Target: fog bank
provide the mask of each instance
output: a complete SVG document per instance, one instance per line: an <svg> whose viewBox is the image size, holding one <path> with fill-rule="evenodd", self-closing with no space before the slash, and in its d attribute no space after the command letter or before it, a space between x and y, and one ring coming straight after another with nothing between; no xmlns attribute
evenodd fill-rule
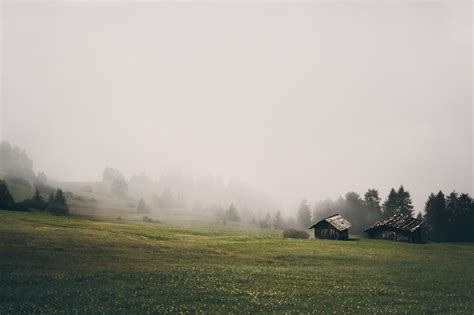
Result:
<svg viewBox="0 0 474 315"><path fill-rule="evenodd" d="M225 4L155 3L22 2L2 1L2 87L1 137L27 150L36 170L46 172L49 177L69 181L99 181L103 168L109 165L119 169L128 177L144 171L154 179L171 169L189 174L210 174L226 181L237 179L266 191L280 206L294 206L305 196L314 201L328 197L335 198L351 190L361 193L374 186L385 197L391 187L405 186L412 194L417 210L422 208L429 192L458 190L472 193L472 49L471 6L470 2L328 3L229 3Z"/></svg>

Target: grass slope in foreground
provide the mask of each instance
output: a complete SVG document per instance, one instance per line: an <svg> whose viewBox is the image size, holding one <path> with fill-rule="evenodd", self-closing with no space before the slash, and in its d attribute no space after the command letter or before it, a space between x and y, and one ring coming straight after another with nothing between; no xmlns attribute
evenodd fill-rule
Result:
<svg viewBox="0 0 474 315"><path fill-rule="evenodd" d="M87 312L91 313L184 312L200 310L211 312L249 312L288 311L380 313L424 313L431 312L454 313L474 313L474 246L461 244L410 244L370 240L341 241L301 240L284 240L273 231L250 230L228 227L182 229L159 224L147 224L119 221L99 221L78 217L58 217L42 214L0 211L0 313L67 312Z"/></svg>

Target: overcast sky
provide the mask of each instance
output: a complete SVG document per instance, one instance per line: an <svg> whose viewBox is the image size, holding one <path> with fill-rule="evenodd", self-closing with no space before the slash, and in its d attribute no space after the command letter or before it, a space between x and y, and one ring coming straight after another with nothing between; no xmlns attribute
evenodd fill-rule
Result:
<svg viewBox="0 0 474 315"><path fill-rule="evenodd" d="M97 180L106 164L121 169L126 175L146 171L155 176L170 168L218 174L225 178L236 177L269 192L279 202L292 205L306 195L312 201L327 197L334 198L350 190L361 193L374 186L385 197L391 187L403 184L411 192L419 211L430 192L438 190L472 192L472 34L470 1L440 3L421 1L332 3L328 2L298 3L267 2L201 3L105 2L98 4L87 2L26 2L2 1L2 98L1 137L24 148L33 160L35 169L62 180Z"/></svg>

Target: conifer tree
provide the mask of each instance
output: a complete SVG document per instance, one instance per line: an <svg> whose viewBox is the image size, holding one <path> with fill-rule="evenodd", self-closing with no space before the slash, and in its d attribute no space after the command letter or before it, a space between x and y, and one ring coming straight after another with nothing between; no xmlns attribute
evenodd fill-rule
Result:
<svg viewBox="0 0 474 315"><path fill-rule="evenodd" d="M304 198L300 205L297 215L297 221L300 226L304 228L308 228L311 224L311 215L310 206L306 198Z"/></svg>
<svg viewBox="0 0 474 315"><path fill-rule="evenodd" d="M13 198L10 192L9 191L7 184L5 181L0 180L0 209L11 210L13 210L15 206L15 203Z"/></svg>
<svg viewBox="0 0 474 315"><path fill-rule="evenodd" d="M432 240L439 241L445 241L447 234L447 229L449 216L447 215L446 204L446 200L444 195L441 190L437 195L431 194L428 199L425 206L425 223L426 231L428 235Z"/></svg>
<svg viewBox="0 0 474 315"><path fill-rule="evenodd" d="M404 189L403 184L399 189L397 193L397 198L398 204L397 211L398 211L403 214L411 216L413 215L413 208L412 201L410 195L410 193Z"/></svg>
<svg viewBox="0 0 474 315"><path fill-rule="evenodd" d="M54 198L54 203L59 204L65 206L67 206L66 199L62 190L61 189L57 189L56 194Z"/></svg>
<svg viewBox="0 0 474 315"><path fill-rule="evenodd" d="M143 198L142 197L139 201L137 208L137 213L147 213L149 212L145 202Z"/></svg>
<svg viewBox="0 0 474 315"><path fill-rule="evenodd" d="M54 203L55 197L54 193L52 192L51 192L48 198L48 203Z"/></svg>
<svg viewBox="0 0 474 315"><path fill-rule="evenodd" d="M392 188L387 198L384 202L382 206L383 210L383 218L387 218L395 214L398 209L398 195L396 191Z"/></svg>
<svg viewBox="0 0 474 315"><path fill-rule="evenodd" d="M282 218L281 213L280 211L277 211L273 218L273 224L274 228L278 229L282 229L284 223Z"/></svg>
<svg viewBox="0 0 474 315"><path fill-rule="evenodd" d="M233 203L229 206L229 207L225 212L225 218L229 221L240 222L240 217L238 213L236 208Z"/></svg>

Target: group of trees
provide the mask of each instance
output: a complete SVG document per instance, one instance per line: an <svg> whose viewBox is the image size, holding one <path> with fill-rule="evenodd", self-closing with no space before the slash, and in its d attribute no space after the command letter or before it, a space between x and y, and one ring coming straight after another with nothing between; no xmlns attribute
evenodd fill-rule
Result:
<svg viewBox="0 0 474 315"><path fill-rule="evenodd" d="M377 190L371 189L365 193L363 197L354 192L349 192L335 201L329 199L315 204L311 213L309 205L305 199L301 204L298 212L297 221L300 227L307 227L331 215L338 213L348 219L352 224L351 233L362 233L364 229L374 223L382 217L379 194Z"/></svg>
<svg viewBox="0 0 474 315"><path fill-rule="evenodd" d="M432 240L441 242L448 241L474 241L474 204L472 199L468 194L453 192L446 196L441 190L436 195L432 193L428 198L425 207L425 211L423 229L426 237Z"/></svg>
<svg viewBox="0 0 474 315"><path fill-rule="evenodd" d="M27 211L32 209L36 210L45 211L56 214L67 214L69 210L63 191L61 189L57 189L55 193L53 192L50 193L48 200L45 200L40 193L37 188L33 197L16 204L9 190L6 182L0 180L0 209L11 210Z"/></svg>
<svg viewBox="0 0 474 315"><path fill-rule="evenodd" d="M223 209L219 207L216 208L216 217L218 221L224 224L225 224L229 221L230 222L240 222L241 220L238 210L232 202L229 207L227 209Z"/></svg>
<svg viewBox="0 0 474 315"><path fill-rule="evenodd" d="M15 210L15 203L13 198L9 190L6 182L0 180L0 209L11 210Z"/></svg>
<svg viewBox="0 0 474 315"><path fill-rule="evenodd" d="M272 228L279 229L294 228L296 227L296 223L294 219L295 218L289 217L291 218L284 218L282 215L280 210L277 210L273 215L273 217L268 211L266 214L263 219L257 221L254 215L250 224L258 226L261 228Z"/></svg>
<svg viewBox="0 0 474 315"><path fill-rule="evenodd" d="M123 175L121 172L115 169L110 167L106 167L103 172L103 174L102 178L104 182L110 182L111 184L111 194L116 197L119 198L126 198L128 195L128 184Z"/></svg>
<svg viewBox="0 0 474 315"><path fill-rule="evenodd" d="M383 217L386 218L391 216L398 212L406 215L413 216L413 207L411 197L409 192L405 190L403 186L399 186L401 187L396 191L392 188L386 200L383 204L382 209L383 207Z"/></svg>
<svg viewBox="0 0 474 315"><path fill-rule="evenodd" d="M170 190L171 189L164 189L161 193L160 195L156 194L153 194L152 199L152 204L155 208L176 209L182 209L186 206L183 200L181 195L178 195L176 198L173 194Z"/></svg>
<svg viewBox="0 0 474 315"><path fill-rule="evenodd" d="M121 199L138 198L147 196L147 200L153 209L163 208L168 209L194 209L194 205L198 204L203 208L209 208L219 205L223 206L231 203L238 204L241 209L241 217L245 219L247 211L258 209L268 209L275 208L268 195L264 192L254 188L252 185L233 179L226 181L214 175L208 174L190 174L179 171L163 171L159 177L155 180L145 173L140 173L134 174L128 179L116 168L107 167L103 170L102 177L102 181L107 183L106 188L109 190L103 193L109 193L115 197Z"/></svg>
<svg viewBox="0 0 474 315"><path fill-rule="evenodd" d="M20 149L19 147L13 146L9 143L5 141L0 143L0 175L5 176L11 176L23 178L35 178L35 174L32 169L33 163L24 150Z"/></svg>
<svg viewBox="0 0 474 315"><path fill-rule="evenodd" d="M384 217L388 217L398 212L410 215L414 212L410 194L402 185L398 190L392 188L386 200L381 204L381 199L379 193L376 189L370 189L362 196L354 192L349 192L335 201L329 199L315 204L312 211L308 202L305 198L300 205L297 215L297 222L300 228L308 227L313 224L331 215L338 213L347 218L352 224L351 233L362 233L364 229Z"/></svg>
<svg viewBox="0 0 474 315"><path fill-rule="evenodd" d="M378 190L370 189L365 193L363 198L355 192L350 192L336 201L328 200L317 203L312 210L306 199L301 202L297 215L297 222L300 228L308 227L312 224L331 215L338 213L347 218L352 224L351 233L361 233L366 228L382 218L386 218L398 213L414 216L414 209L410 193L401 185L398 190L392 188L382 205ZM430 194L425 206L425 214L419 213L417 217L424 220L422 230L425 238L438 242L454 241L458 242L467 241L474 242L474 201L468 194L453 192L446 196L441 190L438 194Z"/></svg>
<svg viewBox="0 0 474 315"><path fill-rule="evenodd" d="M40 172L36 175L33 169L33 162L28 156L25 151L16 146L12 146L9 142L4 141L0 143L0 178L8 179L9 182L32 188L32 184L37 187L45 187L47 183L47 178L44 173Z"/></svg>
<svg viewBox="0 0 474 315"><path fill-rule="evenodd" d="M137 208L137 213L142 214L146 214L150 212L150 210L148 206L146 204L145 200L142 198L141 198L138 203Z"/></svg>

